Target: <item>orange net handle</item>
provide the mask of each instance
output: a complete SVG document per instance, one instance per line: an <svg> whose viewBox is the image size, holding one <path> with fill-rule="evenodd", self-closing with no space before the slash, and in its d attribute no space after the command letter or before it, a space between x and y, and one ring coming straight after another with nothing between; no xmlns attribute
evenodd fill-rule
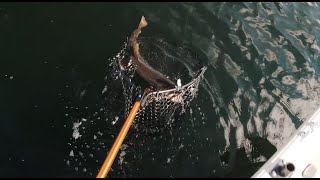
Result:
<svg viewBox="0 0 320 180"><path fill-rule="evenodd" d="M139 109L141 104L140 101L136 101L133 106L130 112L115 141L112 147L99 172L96 178L105 178L110 169L119 150L125 138L132 123L135 118L136 114Z"/></svg>

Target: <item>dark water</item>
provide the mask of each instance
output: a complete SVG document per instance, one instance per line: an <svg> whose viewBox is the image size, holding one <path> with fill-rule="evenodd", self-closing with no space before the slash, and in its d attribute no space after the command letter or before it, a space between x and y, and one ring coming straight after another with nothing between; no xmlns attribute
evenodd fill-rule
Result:
<svg viewBox="0 0 320 180"><path fill-rule="evenodd" d="M139 132L130 131L108 177L250 177L302 123L319 107L320 87L319 74L320 12L318 3L118 3L0 3L0 136L0 177L95 177L123 122L124 101L120 81L114 78L110 59L118 53L143 14L150 24L141 36L161 38L174 43L177 48L182 44L188 44L191 50L202 53L202 60L209 65L197 97L193 102L189 111L178 119L173 128L161 134L139 136Z"/></svg>

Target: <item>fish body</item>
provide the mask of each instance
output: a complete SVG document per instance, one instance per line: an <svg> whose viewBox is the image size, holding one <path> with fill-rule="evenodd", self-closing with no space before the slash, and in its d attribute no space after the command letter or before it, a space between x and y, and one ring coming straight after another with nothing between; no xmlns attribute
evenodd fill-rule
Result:
<svg viewBox="0 0 320 180"><path fill-rule="evenodd" d="M132 62L136 67L136 72L145 80L153 86L154 86L161 90L175 88L175 83L169 79L164 75L158 71L154 69L149 65L147 64L141 55L139 51L139 45L137 41L137 39L140 33L141 33L141 29L147 26L148 24L143 15L142 17L138 27L134 30L129 39L128 48L129 46L130 56L130 60L132 60Z"/></svg>

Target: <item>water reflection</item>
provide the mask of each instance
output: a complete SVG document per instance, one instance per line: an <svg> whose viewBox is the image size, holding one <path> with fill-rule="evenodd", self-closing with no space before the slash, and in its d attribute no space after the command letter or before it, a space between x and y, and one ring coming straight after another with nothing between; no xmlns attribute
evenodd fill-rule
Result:
<svg viewBox="0 0 320 180"><path fill-rule="evenodd" d="M199 95L192 106L189 113L181 118L182 122L174 129L166 134L143 140L138 138L139 134L134 134L132 138L128 140L118 163L110 174L115 177L182 177L237 176L240 171L245 172L241 176L249 177L282 145L299 126L306 119L318 108L320 103L319 94L320 82L318 77L320 72L318 59L320 50L319 45L320 12L318 3L247 3L183 3L167 5L160 5L155 12L153 5L134 7L141 11L157 29L154 36L161 35L167 38L191 44L200 52L204 53L208 59L209 68L206 73ZM107 139L105 135L94 139L96 148L108 148L111 144L112 138ZM123 120L119 120L115 127L110 126L111 119L115 118L109 114L107 120L108 128L112 130L114 136ZM149 142L139 146L133 144L141 141ZM102 151L97 151L101 163ZM96 168L90 171L90 175L95 173ZM244 165L249 168L238 170ZM103 146L97 145L99 141ZM108 88L107 92L113 93Z"/></svg>

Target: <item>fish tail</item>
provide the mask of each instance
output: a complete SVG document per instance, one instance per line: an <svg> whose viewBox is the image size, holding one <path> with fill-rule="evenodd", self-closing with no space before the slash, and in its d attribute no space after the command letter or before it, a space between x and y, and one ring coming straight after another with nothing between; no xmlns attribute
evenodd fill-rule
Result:
<svg viewBox="0 0 320 180"><path fill-rule="evenodd" d="M140 23L138 29L140 29L146 27L148 24L144 16L143 15L140 21Z"/></svg>

